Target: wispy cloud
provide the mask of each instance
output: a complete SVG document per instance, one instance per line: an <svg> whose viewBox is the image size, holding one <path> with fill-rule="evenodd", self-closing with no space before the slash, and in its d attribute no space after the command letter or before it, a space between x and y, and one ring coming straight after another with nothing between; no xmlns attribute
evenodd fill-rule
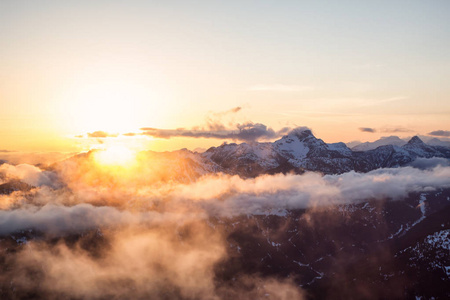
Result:
<svg viewBox="0 0 450 300"><path fill-rule="evenodd" d="M238 106L236 107L235 107L226 111L215 113L213 114L216 115L221 116L225 115L232 114L236 113L242 110L242 107Z"/></svg>
<svg viewBox="0 0 450 300"><path fill-rule="evenodd" d="M314 90L314 87L310 86L295 85L277 84L256 84L258 85L254 85L247 88L248 91L258 91L279 92L292 92L309 91Z"/></svg>
<svg viewBox="0 0 450 300"><path fill-rule="evenodd" d="M113 137L117 137L118 135L119 134L114 134L108 133L104 131L96 131L94 132L86 134L91 138L102 138Z"/></svg>
<svg viewBox="0 0 450 300"><path fill-rule="evenodd" d="M118 137L119 134L113 134L103 131L99 130L89 133L88 133L85 135L82 134L73 136L76 138L86 138L84 137L91 138L99 138L99 139L103 138L114 137Z"/></svg>
<svg viewBox="0 0 450 300"><path fill-rule="evenodd" d="M214 112L209 114L206 118L206 127L208 130L212 130L217 131L226 130L223 119L226 118L230 121L234 120L234 115L235 115L242 110L242 107L238 106L228 110L219 112ZM193 128L196 129L198 128Z"/></svg>
<svg viewBox="0 0 450 300"><path fill-rule="evenodd" d="M290 111L277 112L273 112L276 114L286 116L302 116L304 115L310 117L317 117L321 118L325 117L329 118L330 117L355 117L363 115L359 113L338 112L337 110L336 112L330 111L319 111L297 110L288 110Z"/></svg>
<svg viewBox="0 0 450 300"><path fill-rule="evenodd" d="M390 103L408 99L410 97L404 96L395 96L393 97L381 99L370 99L362 100L360 106L372 106Z"/></svg>
<svg viewBox="0 0 450 300"><path fill-rule="evenodd" d="M123 136L132 137L136 136L138 134L131 132L123 134Z"/></svg>
<svg viewBox="0 0 450 300"><path fill-rule="evenodd" d="M382 132L391 133L402 133L413 132L415 131L404 127L386 127L379 130Z"/></svg>

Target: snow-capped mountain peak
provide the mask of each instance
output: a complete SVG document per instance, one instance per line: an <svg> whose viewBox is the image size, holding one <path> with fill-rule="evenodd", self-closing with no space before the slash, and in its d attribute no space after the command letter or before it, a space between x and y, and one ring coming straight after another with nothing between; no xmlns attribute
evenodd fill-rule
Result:
<svg viewBox="0 0 450 300"><path fill-rule="evenodd" d="M395 136L379 139L379 146L374 149L363 151L353 151L343 143L336 143L326 144L323 140L316 138L308 128L297 128L273 143L235 144L226 144L216 148L212 148L203 154L205 159L211 160L216 164L222 167L224 172L250 177L263 173L292 172L302 172L306 170L317 171L329 174L341 173L353 170L360 172L365 172L384 167L396 167L405 165L420 157L450 157L450 152L448 148L431 146L426 144L417 136L413 137L408 143Z"/></svg>

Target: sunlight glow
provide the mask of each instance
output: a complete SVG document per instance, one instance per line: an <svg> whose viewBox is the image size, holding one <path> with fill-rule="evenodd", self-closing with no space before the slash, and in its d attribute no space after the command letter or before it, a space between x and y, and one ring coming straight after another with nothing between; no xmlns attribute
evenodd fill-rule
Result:
<svg viewBox="0 0 450 300"><path fill-rule="evenodd" d="M65 88L60 97L59 106L59 110L64 118L63 122L67 128L67 131L78 135L98 131L103 131L113 135L118 135L130 132L134 132L141 127L149 126L153 126L160 123L167 114L165 107L171 102L162 97L146 82L136 79L128 78L124 75L110 74L109 76L105 71L92 72L97 76L91 75L80 76L82 80L75 81Z"/></svg>
<svg viewBox="0 0 450 300"><path fill-rule="evenodd" d="M99 151L95 153L95 160L99 165L104 166L115 166L126 167L131 166L134 162L136 158L136 153L132 150L126 147L117 145L118 146L112 146L103 150L99 150Z"/></svg>
<svg viewBox="0 0 450 300"><path fill-rule="evenodd" d="M137 85L123 83L112 82L108 83L97 83L86 87L80 90L75 98L74 105L71 109L72 115L82 123L87 130L93 131L98 130L102 130L113 133L134 129L138 127L137 120L140 116L138 112L147 107L144 105L145 93Z"/></svg>

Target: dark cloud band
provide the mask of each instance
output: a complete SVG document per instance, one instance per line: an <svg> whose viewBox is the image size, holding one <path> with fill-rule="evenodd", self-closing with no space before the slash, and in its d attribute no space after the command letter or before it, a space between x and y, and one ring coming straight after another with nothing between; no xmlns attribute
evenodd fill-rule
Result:
<svg viewBox="0 0 450 300"><path fill-rule="evenodd" d="M376 131L376 129L367 127L360 127L359 130L363 132L375 133Z"/></svg>
<svg viewBox="0 0 450 300"><path fill-rule="evenodd" d="M260 123L247 122L243 124L237 124L237 130L199 130L177 129L176 130L151 128L147 127L141 128L142 132L141 134L158 138L164 138L168 139L174 137L208 138L237 140L241 141L252 142L252 141L273 139L287 133L291 128L286 127L276 131Z"/></svg>
<svg viewBox="0 0 450 300"><path fill-rule="evenodd" d="M435 130L437 131L433 131L429 133L428 134L428 135L444 137L450 137L450 131L444 130Z"/></svg>

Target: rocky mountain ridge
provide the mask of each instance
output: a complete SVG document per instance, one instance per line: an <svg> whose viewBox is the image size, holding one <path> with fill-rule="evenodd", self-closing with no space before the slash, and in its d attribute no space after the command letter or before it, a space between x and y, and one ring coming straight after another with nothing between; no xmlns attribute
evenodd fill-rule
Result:
<svg viewBox="0 0 450 300"><path fill-rule="evenodd" d="M391 145L384 145L372 150L364 151L354 151L342 143L336 143L328 144L314 136L310 130L294 130L287 135L272 143L236 144L224 144L218 147L213 147L202 153L195 153L206 163L218 164L218 169L225 173L236 174L246 177L252 177L262 174L284 173L288 172L301 173L305 171L315 171L327 174L341 174L349 171L366 172L379 168L404 166L418 158L429 158L433 157L450 158L450 148L439 146L426 145L420 138L416 136L403 146Z"/></svg>

